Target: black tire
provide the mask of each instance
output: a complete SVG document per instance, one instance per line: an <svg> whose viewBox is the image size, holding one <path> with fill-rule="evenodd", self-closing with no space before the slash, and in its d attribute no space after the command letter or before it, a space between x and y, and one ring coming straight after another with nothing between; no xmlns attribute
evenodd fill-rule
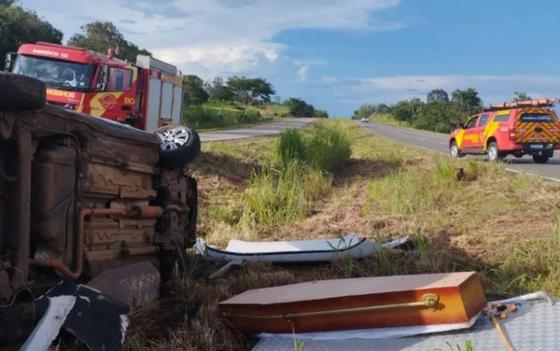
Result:
<svg viewBox="0 0 560 351"><path fill-rule="evenodd" d="M533 161L536 163L543 164L547 163L551 156L547 153L543 153L545 154L536 154L532 155Z"/></svg>
<svg viewBox="0 0 560 351"><path fill-rule="evenodd" d="M160 139L161 143L159 165L161 168L168 169L172 169L184 166L190 163L199 155L201 147L200 137L197 132L189 128L182 126L168 126L158 129L156 132Z"/></svg>
<svg viewBox="0 0 560 351"><path fill-rule="evenodd" d="M42 109L46 103L46 85L41 81L30 77L4 72L0 72L0 110L5 111L29 111Z"/></svg>
<svg viewBox="0 0 560 351"><path fill-rule="evenodd" d="M487 155L488 161L493 162L498 162L503 159L503 155L499 152L496 141L493 141L488 144L487 151Z"/></svg>
<svg viewBox="0 0 560 351"><path fill-rule="evenodd" d="M451 157L456 158L460 158L464 156L464 155L460 150L458 147L458 146L455 141L452 141L449 146L450 152Z"/></svg>

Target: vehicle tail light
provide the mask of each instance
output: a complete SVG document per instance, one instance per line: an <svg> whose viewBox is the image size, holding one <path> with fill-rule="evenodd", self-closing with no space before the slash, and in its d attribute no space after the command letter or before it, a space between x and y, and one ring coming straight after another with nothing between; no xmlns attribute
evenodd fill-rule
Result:
<svg viewBox="0 0 560 351"><path fill-rule="evenodd" d="M512 129L509 129L509 136L510 140L514 140L516 135L515 129L514 128L510 128Z"/></svg>

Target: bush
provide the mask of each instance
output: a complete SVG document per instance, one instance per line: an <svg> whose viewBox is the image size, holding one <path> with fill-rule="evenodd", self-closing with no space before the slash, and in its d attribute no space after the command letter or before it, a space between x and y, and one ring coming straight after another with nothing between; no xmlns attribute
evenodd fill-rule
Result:
<svg viewBox="0 0 560 351"><path fill-rule="evenodd" d="M341 168L350 157L352 152L351 147L351 140L348 134L344 131L335 127L327 127L321 124L317 124L312 129L306 144L306 162L312 166L325 171L332 172Z"/></svg>
<svg viewBox="0 0 560 351"><path fill-rule="evenodd" d="M240 116L239 121L241 123L251 123L258 122L262 117L259 111L255 109L248 109Z"/></svg>
<svg viewBox="0 0 560 351"><path fill-rule="evenodd" d="M257 109L249 109L245 111L237 107L233 104L221 104L214 102L210 102L203 105L194 105L188 106L185 110L183 118L183 123L190 126L195 129L215 128L236 126L240 124L253 123L260 121L263 118Z"/></svg>
<svg viewBox="0 0 560 351"><path fill-rule="evenodd" d="M281 164L284 165L294 160L299 161L305 161L305 149L306 149L302 134L298 130L294 128L290 128L280 134L277 145L277 153Z"/></svg>
<svg viewBox="0 0 560 351"><path fill-rule="evenodd" d="M333 172L341 168L351 155L351 141L349 135L342 130L335 127L327 127L321 124L317 124L312 128L307 136L303 137L302 133L295 129L289 129L280 134L277 150L278 157L282 164L294 160L303 161L311 167L324 171Z"/></svg>
<svg viewBox="0 0 560 351"><path fill-rule="evenodd" d="M297 161L292 161L285 164L280 171L269 168L265 168L259 172L255 172L251 178L249 186L244 195L244 207L240 222L240 226L249 227L262 224L266 225L278 224L303 218L308 214L310 203L323 195L330 189L331 179L320 170L312 169Z"/></svg>

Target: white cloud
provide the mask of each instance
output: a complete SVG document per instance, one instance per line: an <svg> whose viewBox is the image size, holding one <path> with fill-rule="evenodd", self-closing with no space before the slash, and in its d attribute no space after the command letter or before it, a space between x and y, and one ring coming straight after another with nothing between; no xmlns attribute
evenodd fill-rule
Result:
<svg viewBox="0 0 560 351"><path fill-rule="evenodd" d="M355 30L389 30L401 27L401 23L386 23L374 17L375 12L397 6L401 0L283 0L164 0L160 1L140 0L115 0L79 1L78 7L75 0L59 0L55 2L40 0L21 0L23 6L33 9L64 31L67 39L85 23L94 20L108 20L114 22L126 34L128 39L151 51L156 55L180 66L184 72L200 74L208 78L212 75L241 73L254 70L258 66L276 62L281 55L284 46L274 41L276 35L287 30L304 29ZM292 68L299 79L307 75L310 65L296 65Z"/></svg>
<svg viewBox="0 0 560 351"><path fill-rule="evenodd" d="M450 95L453 90L472 88L476 89L486 104L512 100L515 91L523 91L534 97L560 97L560 76L523 75L411 75L409 76L400 76L378 77L366 79L359 79L335 77L325 77L321 79L322 84L330 87L339 105L338 110L347 111L358 106L363 103L394 103L400 100L416 97L424 99L429 91L435 89L445 89Z"/></svg>
<svg viewBox="0 0 560 351"><path fill-rule="evenodd" d="M297 71L297 75L299 80L303 81L307 80L308 74L309 66L305 65L303 65L299 67Z"/></svg>

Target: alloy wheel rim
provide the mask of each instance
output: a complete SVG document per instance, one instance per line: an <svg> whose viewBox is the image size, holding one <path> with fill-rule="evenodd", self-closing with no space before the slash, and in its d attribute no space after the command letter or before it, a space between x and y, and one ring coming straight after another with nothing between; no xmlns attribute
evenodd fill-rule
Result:
<svg viewBox="0 0 560 351"><path fill-rule="evenodd" d="M162 151L171 151L176 150L185 145L189 141L190 137L190 133L186 128L182 127L177 127L158 133L158 137L160 138L161 143L160 147Z"/></svg>
<svg viewBox="0 0 560 351"><path fill-rule="evenodd" d="M452 157L457 157L458 153L458 149L457 145L453 144L455 145L452 145L451 149L451 153Z"/></svg>
<svg viewBox="0 0 560 351"><path fill-rule="evenodd" d="M497 150L493 147L492 146L489 150L489 159L493 161L496 160L497 156Z"/></svg>

